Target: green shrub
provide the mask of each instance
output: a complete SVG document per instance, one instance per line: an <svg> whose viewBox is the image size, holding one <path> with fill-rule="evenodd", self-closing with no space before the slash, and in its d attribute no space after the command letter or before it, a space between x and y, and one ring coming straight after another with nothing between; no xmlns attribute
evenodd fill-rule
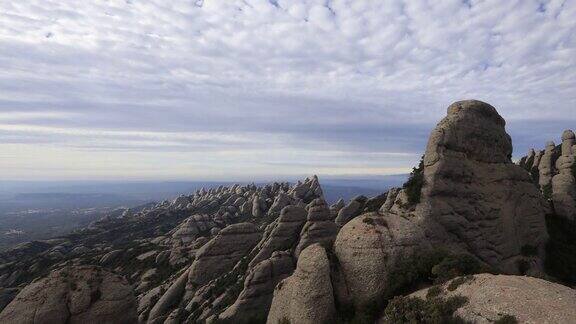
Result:
<svg viewBox="0 0 576 324"><path fill-rule="evenodd" d="M448 255L439 263L432 268L432 273L435 277L435 282L440 283L445 282L455 277L479 273L483 271L481 264L473 256L466 254L458 254L456 255Z"/></svg>
<svg viewBox="0 0 576 324"><path fill-rule="evenodd" d="M438 285L434 286L433 286L428 289L426 297L428 299L433 298L438 296L442 293L442 289L441 286L436 286Z"/></svg>
<svg viewBox="0 0 576 324"><path fill-rule="evenodd" d="M496 324L517 324L519 323L515 316L511 315L504 315L494 322Z"/></svg>
<svg viewBox="0 0 576 324"><path fill-rule="evenodd" d="M409 178L403 187L408 197L408 202L411 206L419 203L421 198L421 190L425 183L424 176L424 163L422 158L417 168L413 168Z"/></svg>
<svg viewBox="0 0 576 324"><path fill-rule="evenodd" d="M453 296L448 298L438 297L426 300L416 297L396 297L389 303L384 312L383 323L389 324L410 323L434 324L439 323L467 323L462 319L453 315L457 309L465 305L468 301L467 297L459 296Z"/></svg>
<svg viewBox="0 0 576 324"><path fill-rule="evenodd" d="M571 171L574 178L576 178L576 163L573 163L572 168L571 166Z"/></svg>
<svg viewBox="0 0 576 324"><path fill-rule="evenodd" d="M465 283L473 281L473 279L474 279L472 275L466 275L468 276L464 276L453 279L448 285L447 288L448 291L452 291L456 290L459 286Z"/></svg>

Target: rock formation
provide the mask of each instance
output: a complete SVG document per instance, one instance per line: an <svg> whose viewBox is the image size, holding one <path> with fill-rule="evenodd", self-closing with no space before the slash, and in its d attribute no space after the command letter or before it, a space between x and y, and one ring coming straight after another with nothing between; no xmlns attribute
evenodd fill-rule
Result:
<svg viewBox="0 0 576 324"><path fill-rule="evenodd" d="M332 286L330 276L330 266L325 249L319 244L313 244L304 249L300 255L295 273L290 277L280 282L276 287L272 304L268 315L267 324L273 324L282 323L283 320L287 320L291 323L308 324L325 323L329 323L333 321L335 317L335 307Z"/></svg>
<svg viewBox="0 0 576 324"><path fill-rule="evenodd" d="M334 251L343 275L341 291L347 292L338 296L341 304L354 304L358 309L376 300L388 297L394 287L402 283L394 282L391 272L395 270L398 261L408 257L416 251L426 248L422 231L417 228L408 219L392 214L385 218L375 213L363 215L352 220L341 229L334 244Z"/></svg>
<svg viewBox="0 0 576 324"><path fill-rule="evenodd" d="M325 201L321 198L317 198L310 203L307 207L308 211L307 221L302 230L300 236L300 240L295 251L295 256L298 257L301 252L308 246L314 243L319 243L327 248L331 248L332 245L338 232L338 227L331 219L331 213Z"/></svg>
<svg viewBox="0 0 576 324"><path fill-rule="evenodd" d="M520 273L518 262L528 262L532 271L541 272L541 261L547 236L544 217L547 211L546 203L526 172L520 167L511 162L512 146L510 137L505 131L505 122L491 105L478 101L463 101L452 104L448 109L448 115L439 123L430 136L424 159L424 183L421 202L416 209L416 214L421 217L429 240L435 245L439 244L470 253L495 269L513 274ZM528 245L538 252L527 261L520 251Z"/></svg>
<svg viewBox="0 0 576 324"><path fill-rule="evenodd" d="M438 295L445 298L456 296L465 297L465 304L455 311L454 315L467 322L483 324L493 323L508 317L508 323L512 323L511 319L515 319L514 323L572 323L576 317L576 291L564 286L537 278L518 276L480 274L464 278L457 278L439 287ZM429 288L415 293L410 296L430 300ZM386 322L384 318L381 322Z"/></svg>
<svg viewBox="0 0 576 324"><path fill-rule="evenodd" d="M265 318L269 311L272 300L274 289L279 282L292 274L294 270L294 261L289 252L274 252L270 258L259 263L253 268L248 273L244 284L244 288L235 302L219 316L220 319L231 320L239 320L255 318Z"/></svg>
<svg viewBox="0 0 576 324"><path fill-rule="evenodd" d="M529 151L528 155L524 157L519 161L519 165L531 173L534 182L539 185L545 197L551 201L553 210L556 215L571 221L576 220L576 157L576 140L573 130L565 130L561 136L562 144L557 146L552 142L548 143L544 152L535 153L534 162L530 164L533 148Z"/></svg>
<svg viewBox="0 0 576 324"><path fill-rule="evenodd" d="M116 323L120 324L129 323L137 323L136 299L133 290L123 277L94 266L83 266L79 267L67 267L50 273L48 277L34 282L24 288L8 306L0 314L0 323Z"/></svg>
<svg viewBox="0 0 576 324"><path fill-rule="evenodd" d="M250 267L252 267L271 256L274 251L292 250L298 242L299 235L306 221L307 213L304 208L296 206L287 206L282 209L280 216L271 224L271 228L269 234L265 235L261 242L259 242L256 248L258 252L254 258L250 262Z"/></svg>
<svg viewBox="0 0 576 324"><path fill-rule="evenodd" d="M555 166L558 173L552 179L552 198L554 209L556 214L567 219L572 220L576 220L576 171L574 173L576 161L576 152L574 149L574 145L576 141L574 133L570 130L565 130L562 136L561 154L555 162Z"/></svg>
<svg viewBox="0 0 576 324"><path fill-rule="evenodd" d="M349 221L360 214L363 210L367 200L367 198L363 196L357 196L352 199L349 204L345 206L339 211L338 215L335 220L336 224L340 226L343 226Z"/></svg>
<svg viewBox="0 0 576 324"><path fill-rule="evenodd" d="M200 286L221 275L230 269L257 244L261 237L261 235L252 223L240 223L226 227L215 237L198 251L196 255L196 259L191 267L188 278L189 284Z"/></svg>

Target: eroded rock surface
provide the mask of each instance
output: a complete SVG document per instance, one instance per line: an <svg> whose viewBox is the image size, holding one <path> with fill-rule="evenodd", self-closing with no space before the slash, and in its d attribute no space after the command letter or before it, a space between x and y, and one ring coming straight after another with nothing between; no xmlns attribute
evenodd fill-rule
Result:
<svg viewBox="0 0 576 324"><path fill-rule="evenodd" d="M298 257L301 252L308 246L315 243L319 243L325 247L330 249L335 239L338 232L338 226L331 219L331 213L324 199L320 198L317 198L310 203L307 207L308 211L307 221L302 230L300 236L300 240L295 251L295 256Z"/></svg>
<svg viewBox="0 0 576 324"><path fill-rule="evenodd" d="M0 323L116 323L120 324L129 323L137 323L137 305L133 290L126 280L120 276L94 266L81 266L79 267L67 267L50 273L46 278L36 281L25 287L7 307L0 314Z"/></svg>
<svg viewBox="0 0 576 324"><path fill-rule="evenodd" d="M480 274L464 279L455 279L441 286L441 294L446 297L455 296L464 296L468 301L453 314L472 323L484 324L493 323L507 315L516 319L517 323L573 323L576 318L576 291L568 287L533 277L502 275ZM416 292L412 295L425 299L428 289ZM452 282L456 280L462 280L461 284L457 285Z"/></svg>
<svg viewBox="0 0 576 324"><path fill-rule="evenodd" d="M511 162L512 146L510 137L505 131L505 122L494 107L479 101L463 101L452 104L448 109L448 115L437 126L430 136L424 160L424 174L425 184L422 190L422 201L416 209L418 216L422 217L426 230L426 234L433 244L440 244L471 253L487 264L501 271L514 274L520 272L518 265L520 259L528 262L533 272L540 272L542 268L541 263L547 237L544 217L547 211L547 205L538 189L534 186L528 174L520 167ZM521 255L521 248L527 245L538 251L537 255L526 261Z"/></svg>
<svg viewBox="0 0 576 324"><path fill-rule="evenodd" d="M261 237L260 233L254 224L250 223L238 223L227 227L218 233L218 235L200 249L197 253L196 258L191 267L188 279L189 284L200 286L221 275L230 269L257 244Z"/></svg>
<svg viewBox="0 0 576 324"><path fill-rule="evenodd" d="M267 321L268 324L277 324L283 320L287 320L291 323L309 324L324 323L329 323L333 321L335 317L335 308L332 285L330 275L330 265L325 249L319 244L313 244L303 250L298 261L297 268L293 275L279 283L276 287L272 304Z"/></svg>

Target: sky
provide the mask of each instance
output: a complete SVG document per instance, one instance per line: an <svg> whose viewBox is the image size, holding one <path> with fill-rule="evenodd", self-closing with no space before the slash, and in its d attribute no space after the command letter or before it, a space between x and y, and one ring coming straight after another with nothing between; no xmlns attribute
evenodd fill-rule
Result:
<svg viewBox="0 0 576 324"><path fill-rule="evenodd" d="M453 101L476 98L494 105L505 119L513 140L515 159L526 153L530 147L543 147L547 140L559 141L563 129L576 129L576 1L376 0L120 0L21 0L0 2L0 180L217 180L277 178L316 174L327 177L388 175L409 172L423 154L428 135Z"/></svg>

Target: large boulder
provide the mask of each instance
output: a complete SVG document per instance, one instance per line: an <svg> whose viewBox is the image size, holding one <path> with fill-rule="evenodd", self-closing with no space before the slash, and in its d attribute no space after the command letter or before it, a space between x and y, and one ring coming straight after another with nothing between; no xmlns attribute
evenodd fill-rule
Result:
<svg viewBox="0 0 576 324"><path fill-rule="evenodd" d="M137 323L137 305L133 290L125 278L94 266L77 266L75 267L66 267L52 272L45 278L34 282L25 287L7 307L0 314L0 323L95 323Z"/></svg>
<svg viewBox="0 0 576 324"><path fill-rule="evenodd" d="M196 254L196 258L191 267L188 277L188 281L189 285L198 287L203 285L232 269L234 265L252 249L257 244L261 237L260 233L255 225L251 223L237 223L229 226L220 231L215 237L199 249Z"/></svg>
<svg viewBox="0 0 576 324"><path fill-rule="evenodd" d="M342 274L342 291L347 292L350 296L338 293L341 304L353 303L358 309L389 296L393 287L403 283L396 282L392 276L392 271L395 271L399 261L424 248L423 232L408 219L398 215L390 214L385 218L377 213L372 213L360 216L352 220L341 229L334 244L334 251L339 263Z"/></svg>
<svg viewBox="0 0 576 324"><path fill-rule="evenodd" d="M293 275L282 281L277 285L275 290L271 308L267 320L267 324L276 324L286 320L292 323L305 324L328 323L333 322L335 315L335 306L330 274L330 264L325 249L319 244L313 244L303 250L298 261L296 270Z"/></svg>
<svg viewBox="0 0 576 324"><path fill-rule="evenodd" d="M457 278L435 289L438 297L447 298L458 296L464 297L466 302L453 314L470 323L487 324L508 318L508 323L512 323L512 318L516 319L515 323L574 323L576 318L576 290L554 283L533 277L502 275L481 274L473 276ZM429 295L429 288L415 293L411 296L425 299Z"/></svg>
<svg viewBox="0 0 576 324"><path fill-rule="evenodd" d="M421 202L416 209L416 213L425 224L426 234L431 243L470 253L497 270L512 274L524 272L537 273L541 271L545 243L547 239L545 220L547 204L539 190L535 187L526 171L511 162L512 146L510 137L505 130L505 122L494 107L479 101L472 100L453 103L448 109L448 115L439 123L430 136L423 163L424 184L421 194ZM521 255L527 250L537 252L532 255Z"/></svg>

